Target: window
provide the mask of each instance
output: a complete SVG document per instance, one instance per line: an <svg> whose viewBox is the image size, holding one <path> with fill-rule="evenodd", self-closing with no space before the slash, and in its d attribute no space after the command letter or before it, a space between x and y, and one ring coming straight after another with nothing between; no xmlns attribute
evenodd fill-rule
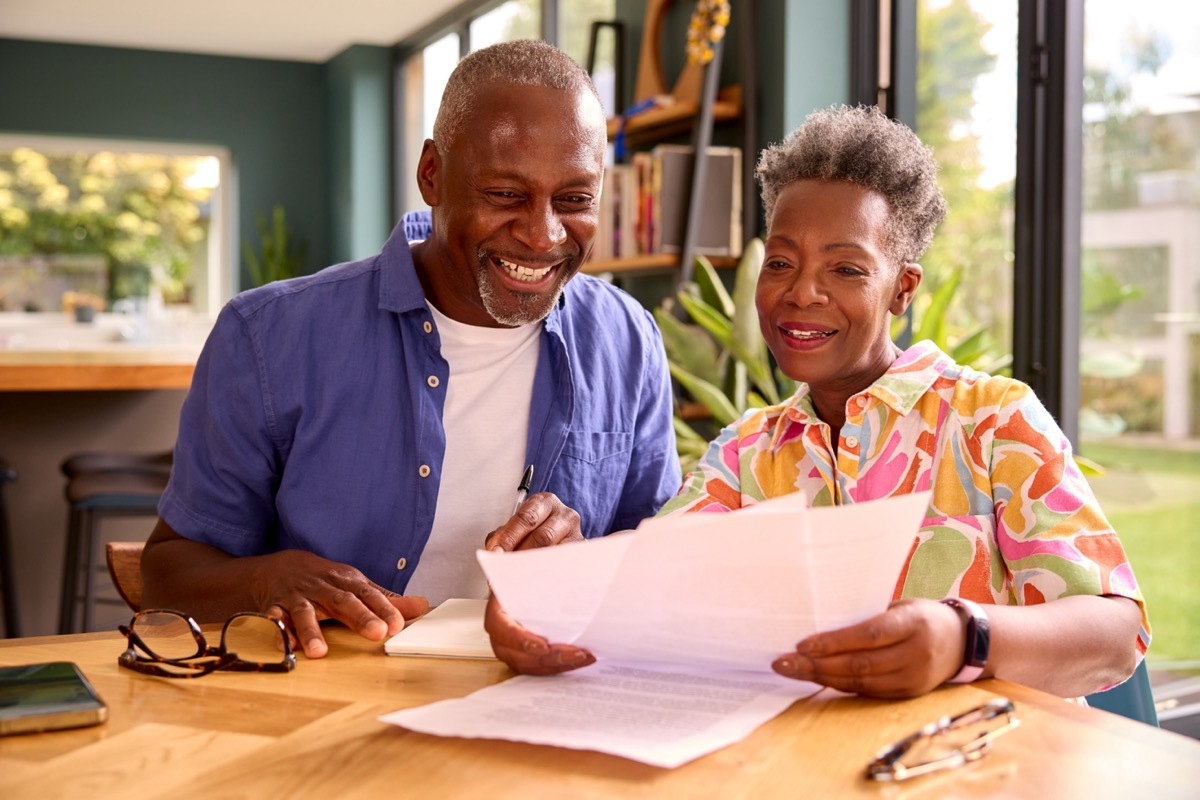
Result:
<svg viewBox="0 0 1200 800"><path fill-rule="evenodd" d="M460 55L500 42L526 38L545 38L558 44L581 65L586 62L592 20L614 20L616 0L508 0L492 4L476 5L452 25L399 45L400 57L397 83L399 95L398 150L396 183L397 207L403 212L425 207L415 185L414 174L424 140L431 136L433 124L445 84ZM611 98L615 63L614 48L600 48L597 58L596 79L602 98ZM558 28L545 37L543 31L546 20L558 20Z"/></svg>
<svg viewBox="0 0 1200 800"><path fill-rule="evenodd" d="M1109 0L1085 0L1083 42L1081 273L1079 432L1081 452L1105 466L1106 474L1091 481L1116 529L1120 531L1148 600L1154 635L1150 663L1165 666L1200 659L1200 585L1194 577L1200 558L1192 528L1200 508L1194 487L1200 484L1200 122L1200 9L1188 0L1145 0L1135 5Z"/></svg>
<svg viewBox="0 0 1200 800"><path fill-rule="evenodd" d="M1132 5L1116 0L1069 0L1059 3L1002 3L979 0L917 0L914 39L904 43L904 3L880 3L902 18L885 23L900 56L916 61L914 87L916 131L935 150L951 211L925 260L928 293L961 267L965 273L947 316L951 344L982 328L993 342L988 357L1013 353L1013 372L1032 384L1074 440L1078 454L1104 470L1089 479L1115 529L1119 531L1148 602L1154 637L1149 657L1151 669L1186 669L1200 661L1200 584L1194 579L1200 556L1191 527L1200 510L1195 490L1200 470L1200 8L1187 0L1150 0Z"/></svg>
<svg viewBox="0 0 1200 800"><path fill-rule="evenodd" d="M469 24L469 45L471 52L500 42L521 39L540 38L541 18L539 0L508 0L495 8L471 20Z"/></svg>
<svg viewBox="0 0 1200 800"><path fill-rule="evenodd" d="M917 102L914 130L933 150L940 166L939 181L950 209L922 263L926 274L913 316L919 322L932 305L938 289L951 281L958 281L946 318L945 346L959 346L982 334L978 354L969 359L978 368L993 372L1005 367L1012 351L1013 190L1015 173L1017 9L1014 3L920 0L917 7Z"/></svg>
<svg viewBox="0 0 1200 800"><path fill-rule="evenodd" d="M201 314L214 316L231 292L229 241L233 240L226 224L228 153L219 148L65 138L0 135L0 311L58 311L84 305L100 311L134 303L165 304Z"/></svg>

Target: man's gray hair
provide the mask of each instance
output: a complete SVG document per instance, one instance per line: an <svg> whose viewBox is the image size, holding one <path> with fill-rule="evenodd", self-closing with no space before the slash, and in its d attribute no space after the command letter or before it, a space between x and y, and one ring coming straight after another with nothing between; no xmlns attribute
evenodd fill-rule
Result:
<svg viewBox="0 0 1200 800"><path fill-rule="evenodd" d="M945 216L947 205L936 181L938 166L931 150L905 125L889 118L875 106L841 106L815 111L781 142L765 149L758 162L755 175L760 183L768 228L779 196L786 186L799 180L814 179L849 182L873 190L885 198L891 210L887 245L888 255L899 263L916 262L930 245L935 229Z"/></svg>
<svg viewBox="0 0 1200 800"><path fill-rule="evenodd" d="M537 40L519 40L496 44L471 53L460 61L452 73L445 88L433 128L433 141L442 153L463 130L473 109L477 92L490 83L544 87L570 91L585 89L600 103L600 99L594 84L586 71L564 52L551 44Z"/></svg>

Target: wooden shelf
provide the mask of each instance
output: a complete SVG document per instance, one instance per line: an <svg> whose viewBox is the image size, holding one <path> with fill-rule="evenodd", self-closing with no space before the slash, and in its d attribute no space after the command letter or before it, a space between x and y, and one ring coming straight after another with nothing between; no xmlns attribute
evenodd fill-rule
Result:
<svg viewBox="0 0 1200 800"><path fill-rule="evenodd" d="M672 105L652 109L633 116L626 122L625 133L626 142L630 144L644 143L691 131L701 110L698 103L677 103ZM740 86L732 86L719 90L713 106L713 122L735 120L741 117L742 109L742 90ZM608 120L608 135L611 140L616 135L620 122L619 117Z"/></svg>
<svg viewBox="0 0 1200 800"><path fill-rule="evenodd" d="M587 274L612 273L618 274L651 271L664 271L678 268L680 255L672 253L662 253L660 254L648 254L624 258L595 260L590 260L583 265L582 271ZM715 268L722 269L737 267L738 258L730 256L706 256Z"/></svg>

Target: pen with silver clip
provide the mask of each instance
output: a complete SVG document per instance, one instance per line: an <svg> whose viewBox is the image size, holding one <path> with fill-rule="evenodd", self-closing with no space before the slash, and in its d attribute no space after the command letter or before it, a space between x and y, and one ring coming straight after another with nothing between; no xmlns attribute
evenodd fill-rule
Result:
<svg viewBox="0 0 1200 800"><path fill-rule="evenodd" d="M526 469L517 490L515 503L511 514L515 514L520 507L524 502L530 489L534 467L531 463Z"/></svg>

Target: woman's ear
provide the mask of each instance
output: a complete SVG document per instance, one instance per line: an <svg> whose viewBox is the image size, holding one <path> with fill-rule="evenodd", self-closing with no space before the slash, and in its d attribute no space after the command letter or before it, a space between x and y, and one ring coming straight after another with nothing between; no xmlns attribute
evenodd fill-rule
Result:
<svg viewBox="0 0 1200 800"><path fill-rule="evenodd" d="M441 168L441 156L432 139L425 139L417 167L417 184L422 198L426 204L432 207L438 205L438 199L440 182L439 175Z"/></svg>
<svg viewBox="0 0 1200 800"><path fill-rule="evenodd" d="M895 283L895 292L889 310L894 316L900 316L907 311L920 284L923 274L922 266L914 262L901 264Z"/></svg>

